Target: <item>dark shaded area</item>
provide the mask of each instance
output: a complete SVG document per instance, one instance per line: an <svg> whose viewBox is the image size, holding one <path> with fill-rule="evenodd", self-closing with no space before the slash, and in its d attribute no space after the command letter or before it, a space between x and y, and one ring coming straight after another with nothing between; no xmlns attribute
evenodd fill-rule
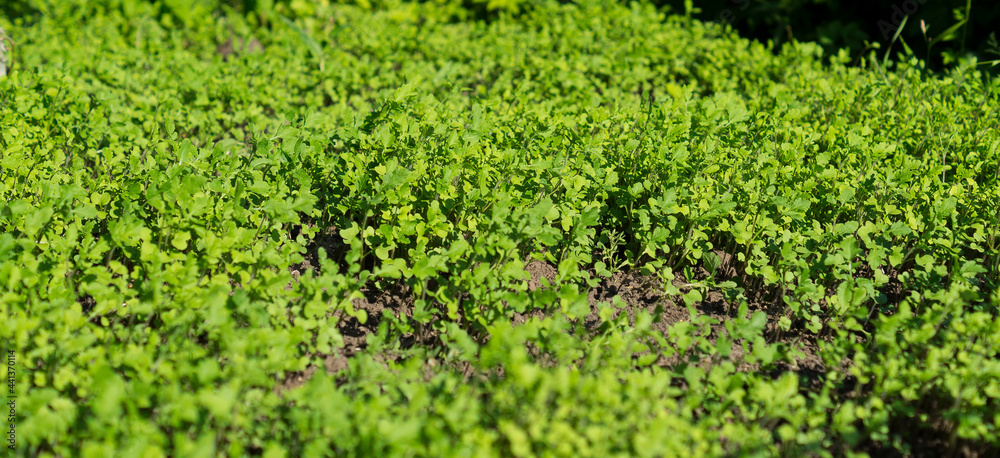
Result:
<svg viewBox="0 0 1000 458"><path fill-rule="evenodd" d="M925 58L928 54L927 38L934 40L959 22L955 15L965 16L968 3L964 0L875 0L863 2L842 2L827 0L705 0L694 2L695 8L701 10L692 15L697 19L732 25L742 36L764 42L773 41L777 48L793 39L802 42L816 42L822 45L828 54L833 54L842 48L849 48L853 58L865 49L865 42L879 42L883 47L876 52L881 56L905 17L909 16L900 36L919 58ZM963 51L976 53L980 61L995 60L1000 56L991 53L990 35L1000 31L1000 3L976 1L971 3L968 22L956 30L952 39L938 41L930 50L929 61L932 68L939 69L943 67L942 52L947 51L960 55ZM684 0L653 0L660 7L669 7L671 13L684 14ZM892 56L904 50L898 41L892 49ZM921 27L921 19L926 25L926 39Z"/></svg>
<svg viewBox="0 0 1000 458"><path fill-rule="evenodd" d="M0 15L1 15L12 21L29 16L37 15L39 12L38 7L27 0L6 0L0 4Z"/></svg>

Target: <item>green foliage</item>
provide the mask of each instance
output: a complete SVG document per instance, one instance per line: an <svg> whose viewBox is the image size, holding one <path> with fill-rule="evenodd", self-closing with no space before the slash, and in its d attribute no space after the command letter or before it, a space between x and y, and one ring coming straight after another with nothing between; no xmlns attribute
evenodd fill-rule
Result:
<svg viewBox="0 0 1000 458"><path fill-rule="evenodd" d="M32 2L40 14L0 23L16 45L15 64L0 84L0 300L3 342L17 355L17 453L96 456L279 455L753 455L912 451L928 436L941 451L997 451L1000 425L997 310L1000 305L998 82L970 64L930 77L916 58L886 67L874 52L852 68L845 53L825 60L816 44L798 43L775 52L713 24L662 14L646 4L525 2L486 3L505 12L488 21L463 20L456 3L278 2L121 2ZM593 301L594 290L626 274L640 276L664 297L657 305L626 310L623 290ZM389 293L406 295L406 307L372 307ZM823 360L815 374L799 366L807 350ZM553 273L536 280L528 269L542 263ZM707 313L714 297L724 297L725 310ZM667 321L679 309L690 318Z"/></svg>

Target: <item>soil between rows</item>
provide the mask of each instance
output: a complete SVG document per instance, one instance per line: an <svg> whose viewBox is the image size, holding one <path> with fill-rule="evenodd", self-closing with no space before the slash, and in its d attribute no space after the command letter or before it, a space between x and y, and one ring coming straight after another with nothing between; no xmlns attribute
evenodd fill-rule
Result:
<svg viewBox="0 0 1000 458"><path fill-rule="evenodd" d="M691 320L691 313L678 296L670 297L666 295L660 279L634 270L616 272L588 291L587 298L591 312L584 320L585 328L596 331L600 327L599 304L609 303L615 310L612 320L626 313L631 326L640 310L653 315L660 306L660 319L652 324L652 328L666 337L674 323ZM316 355L314 359L323 361L324 370L333 375L347 369L349 359L366 348L368 336L377 331L383 312L387 310L399 318L412 318L414 298L409 287L401 282L382 289L366 288L362 290L364 297L354 300L353 305L356 309L367 311L369 319L363 324L353 317L344 317L337 326L344 340L344 345L332 354ZM797 350L798 354L794 364L776 362L777 372L794 371L799 374L804 387L811 387L819 383L826 370L817 345L818 336L803 329L776 333L778 317L769 315L766 333L768 343L784 343ZM713 345L719 336L727 333L725 322L734 318L738 306L729 303L719 290L709 290L703 301L693 304L698 316L706 315L714 319L708 339ZM533 291L543 287L543 279L554 285L558 271L552 263L534 260L526 263L525 270L529 275L528 288ZM311 365L304 371L289 374L277 389L281 392L294 389L306 383L318 370L317 365ZM401 347L408 348L417 345L434 345L439 342L436 332L427 331L422 335L407 334L401 337ZM756 371L760 366L743 361L744 352L741 345L734 343L731 349L730 359L736 363L739 371ZM511 323L516 326L535 318L545 318L546 311L538 309L511 313ZM736 269L730 265L732 258L729 254L717 251L723 262L717 273L717 281L725 281L735 275ZM695 270L693 279L676 278L672 283L684 294L690 290L688 283L706 279L709 275L705 269L700 267ZM662 367L673 367L682 362L677 355L669 357L660 357L655 363ZM776 304L758 302L749 304L751 310L774 310ZM307 256L306 261L295 270L309 269L316 265L315 256ZM341 249L343 244L338 241L326 241L323 247L329 251ZM613 306L615 296L620 298L624 306ZM468 375L469 368L461 368Z"/></svg>
<svg viewBox="0 0 1000 458"><path fill-rule="evenodd" d="M654 316L659 306L659 319L651 327L666 337L675 323L691 320L692 315L679 296L667 296L659 278L642 274L637 270L616 272L588 291L587 297L591 312L584 320L584 327L595 332L602 324L598 314L600 303L616 304L613 299L619 296L624 306L614 306L613 320L626 313L630 325L634 325L636 315L643 310ZM786 331L778 331L778 322L783 306L773 292L747 291L747 296L750 313L763 309L768 315L764 336L767 344L782 343L797 352L793 363L775 362L767 372L768 376L775 377L790 371L798 374L801 392L815 392L821 388L827 371L818 346L820 340L830 341L831 337L821 337L798 326ZM369 318L364 324L351 317L341 320L338 328L344 339L344 346L330 355L314 355L328 374L337 374L349 370L349 360L367 347L367 336L376 333L383 311L387 310L399 317L412 317L414 298L406 284L398 283L383 289L366 288L363 297L354 301L354 308L367 311ZM949 455L969 457L994 456L992 449L974 441L948 442L949 422L937 418L928 433L909 445L915 456L932 457ZM727 333L725 322L735 318L737 304L731 304L720 290L709 290L702 301L693 305L697 317L708 316L714 319L708 339L714 345L718 337ZM550 263L536 260L526 263L525 270L529 275L528 290L543 288L543 278L553 285L559 270ZM306 370L289 374L276 389L279 394L302 386L321 369L316 365L310 365ZM715 251L722 261L715 278L718 283L733 279L741 266L735 266L733 257L721 251ZM884 445L868 441L857 445L856 450L869 452L872 456L900 456L898 450ZM761 369L759 365L745 362L743 347L734 342L729 359L737 364L738 371L755 372ZM401 338L401 347L408 348L417 345L435 345L439 343L437 333L429 332L422 336L406 335ZM689 283L701 281L709 277L708 271L699 266L691 279L675 278L672 284L684 294L690 291ZM467 379L485 379L492 375L503 377L504 371L502 367L490 374L480 374L467 363L461 363L455 368ZM530 310L523 313L513 312L510 318L512 325L521 325L533 318L545 318L547 313L542 310ZM901 297L903 288L893 271L890 282L883 293L890 297ZM664 368L672 368L683 362L677 355L669 357L660 356L655 364ZM343 249L342 242L327 240L327 251ZM439 362L432 359L425 362L425 369L430 376ZM373 355L376 361L390 361L395 355ZM308 258L298 269L312 268L316 263ZM837 370L845 371L853 362L844 360ZM892 429L911 429L914 425L898 424ZM535 356L541 356L529 343L529 351Z"/></svg>

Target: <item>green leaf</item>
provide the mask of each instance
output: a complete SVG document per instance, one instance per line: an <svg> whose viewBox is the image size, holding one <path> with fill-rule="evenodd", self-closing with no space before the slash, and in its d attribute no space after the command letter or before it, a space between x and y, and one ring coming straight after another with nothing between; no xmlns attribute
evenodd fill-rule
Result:
<svg viewBox="0 0 1000 458"><path fill-rule="evenodd" d="M82 219L90 219L98 217L99 213L96 207L92 205L84 205L74 209L73 211L76 215Z"/></svg>
<svg viewBox="0 0 1000 458"><path fill-rule="evenodd" d="M690 307L697 303L703 302L703 297L700 291L696 289L692 289L692 290L682 296L685 303L688 307Z"/></svg>
<svg viewBox="0 0 1000 458"><path fill-rule="evenodd" d="M967 17L949 27L943 32L934 38L929 42L928 47L932 47L936 44L943 41L948 41L953 40L956 36L956 32L967 23Z"/></svg>
<svg viewBox="0 0 1000 458"><path fill-rule="evenodd" d="M31 239L37 239L44 226L49 223L54 213L53 209L50 207L44 207L39 209L35 209L29 213L24 218L24 231Z"/></svg>
<svg viewBox="0 0 1000 458"><path fill-rule="evenodd" d="M713 252L706 252L702 255L701 259L704 265L704 268L708 271L710 276L714 278L719 267L721 262L721 258Z"/></svg>
<svg viewBox="0 0 1000 458"><path fill-rule="evenodd" d="M190 233L186 231L179 231L172 237L171 245L178 250L184 250L188 247L188 242L191 238Z"/></svg>

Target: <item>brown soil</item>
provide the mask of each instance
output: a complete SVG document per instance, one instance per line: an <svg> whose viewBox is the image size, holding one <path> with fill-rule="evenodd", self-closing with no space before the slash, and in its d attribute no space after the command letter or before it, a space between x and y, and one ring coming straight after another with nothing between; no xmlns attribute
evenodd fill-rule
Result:
<svg viewBox="0 0 1000 458"><path fill-rule="evenodd" d="M260 41L252 37L248 40L234 35L230 37L224 42L218 45L215 52L225 61L229 59L232 55L251 54L259 53L264 51L264 46Z"/></svg>
<svg viewBox="0 0 1000 458"><path fill-rule="evenodd" d="M587 293L592 312L584 320L585 328L595 332L601 327L598 311L601 303L614 304L615 295L620 297L625 306L616 306L614 318L626 313L630 324L634 324L636 314L643 310L654 315L660 306L660 320L652 324L653 329L667 335L674 323L691 319L691 313L679 297L666 297L660 279L650 276L643 276L637 271L615 273L602 281ZM400 319L408 319L412 317L414 299L408 286L399 282L381 290L369 288L363 291L365 298L354 300L354 308L367 311L368 320L363 324L353 317L345 317L338 326L346 345L331 355L315 355L324 360L326 371L333 373L346 369L350 357L366 348L368 335L377 331L383 312L388 311ZM768 343L784 343L800 352L794 363L776 363L772 371L775 376L786 371L795 371L802 377L804 388L821 382L821 377L826 371L816 343L816 336L803 330L794 330L781 333L772 331L777 328L777 316L770 316L767 329ZM734 318L737 307L729 303L720 291L710 289L702 302L693 305L697 315L707 315L716 320L707 339L713 343L726 332L725 321ZM543 279L554 285L558 269L549 262L534 260L527 263L525 269L529 274L528 289L533 291L544 287ZM401 337L401 347L406 348L416 345L436 345L439 337L430 331L420 335L407 334ZM289 375L279 390L292 389L304 383L316 372L315 366L310 366L306 371ZM726 281L736 274L736 269L732 264L733 257L720 251L721 264L717 272L717 281ZM743 371L759 370L758 365L745 363L742 345L734 343L731 349L730 359ZM690 280L677 278L672 282L683 293L690 291L689 283L707 278L709 273L699 266ZM344 246L335 232L317 238L328 253L336 253ZM547 314L541 310L529 310L522 313L512 312L511 324L520 325L532 318L542 318ZM305 261L294 269L319 269L315 246L310 248ZM677 357L661 357L656 363L662 367L673 367L682 361ZM770 309L772 304L751 303L750 311ZM465 368L462 372L469 372L472 368Z"/></svg>
<svg viewBox="0 0 1000 458"><path fill-rule="evenodd" d="M556 267L546 262L534 260L529 262L525 266L525 271L529 273L528 287L529 291L535 291L543 287L543 278L549 285L554 284L558 271ZM546 314L540 310L528 310L522 313L520 312L513 312L512 324L516 325L521 325L533 318L543 318Z"/></svg>
<svg viewBox="0 0 1000 458"><path fill-rule="evenodd" d="M349 356L357 351L363 350L366 346L366 336L377 331L383 312L388 311L400 319L412 317L414 300L409 287L403 284L396 283L383 290L366 289L362 291L365 297L352 301L356 310L365 310L368 316L366 323L362 324L355 317L347 317L339 322L338 329L345 339L345 354ZM407 340L413 340L414 336L403 336Z"/></svg>
<svg viewBox="0 0 1000 458"><path fill-rule="evenodd" d="M319 261L319 249L323 247L329 260L336 262L341 259L348 248L339 234L339 229L335 227L327 227L320 230L313 240L307 247L303 262L297 265L291 267L293 276L298 277L297 271L300 273L306 270L313 270L318 273L322 271ZM299 234L300 229L292 233L292 239ZM312 225L307 222L303 224Z"/></svg>

